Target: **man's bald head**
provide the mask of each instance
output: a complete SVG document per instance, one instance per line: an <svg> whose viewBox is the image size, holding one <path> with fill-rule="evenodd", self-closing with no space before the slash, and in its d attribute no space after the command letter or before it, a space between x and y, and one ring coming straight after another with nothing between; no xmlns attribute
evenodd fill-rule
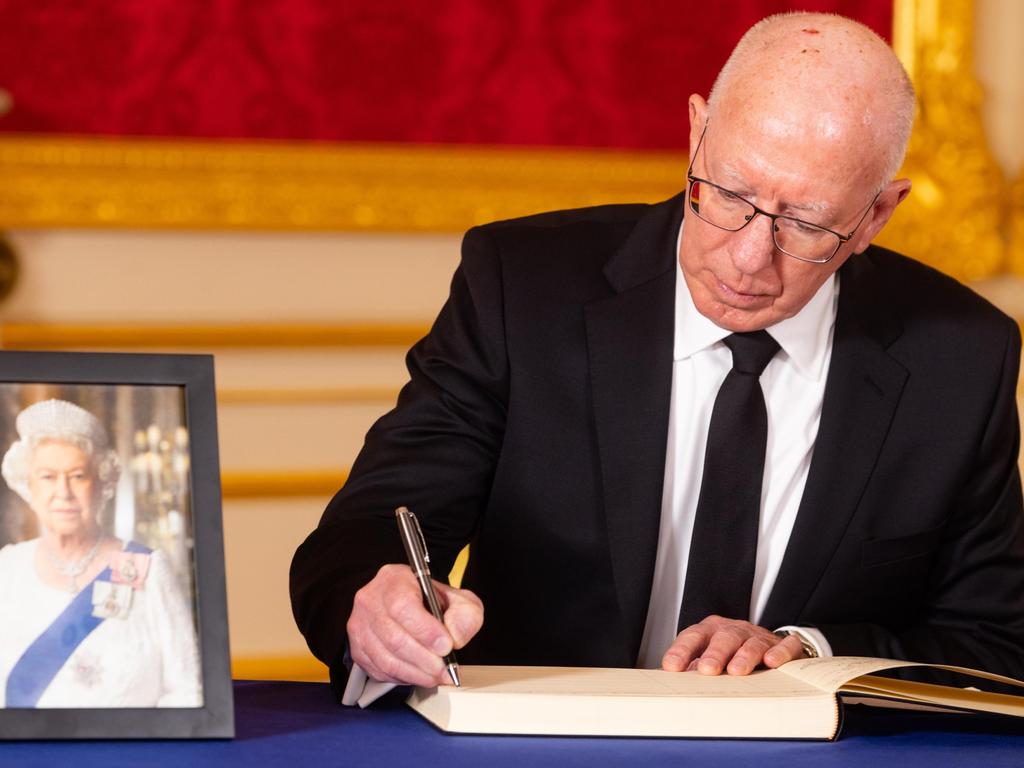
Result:
<svg viewBox="0 0 1024 768"><path fill-rule="evenodd" d="M751 130L791 136L796 149L805 141L834 142L837 152L851 147L863 154L867 165L859 166L876 179L879 188L893 178L902 163L914 116L914 91L906 72L887 43L867 27L846 18L828 14L794 13L770 16L752 27L742 38L718 76L708 102L708 119L744 122Z"/></svg>

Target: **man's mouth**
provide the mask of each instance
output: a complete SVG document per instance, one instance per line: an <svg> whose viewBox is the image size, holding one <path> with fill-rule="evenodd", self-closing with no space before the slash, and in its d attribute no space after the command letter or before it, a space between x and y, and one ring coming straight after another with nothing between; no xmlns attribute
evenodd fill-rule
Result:
<svg viewBox="0 0 1024 768"><path fill-rule="evenodd" d="M719 280L717 281L720 294L727 303L733 306L740 307L747 307L759 305L764 303L770 298L768 294L758 293L748 293L736 290Z"/></svg>

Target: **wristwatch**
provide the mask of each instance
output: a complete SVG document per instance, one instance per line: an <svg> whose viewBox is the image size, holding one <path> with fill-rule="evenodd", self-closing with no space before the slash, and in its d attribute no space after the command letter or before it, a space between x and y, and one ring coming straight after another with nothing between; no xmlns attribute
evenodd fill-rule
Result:
<svg viewBox="0 0 1024 768"><path fill-rule="evenodd" d="M817 649L804 634L797 631L786 629L774 630L775 635L781 638L790 636L794 636L798 638L801 644L804 655L809 658L817 658L819 655Z"/></svg>

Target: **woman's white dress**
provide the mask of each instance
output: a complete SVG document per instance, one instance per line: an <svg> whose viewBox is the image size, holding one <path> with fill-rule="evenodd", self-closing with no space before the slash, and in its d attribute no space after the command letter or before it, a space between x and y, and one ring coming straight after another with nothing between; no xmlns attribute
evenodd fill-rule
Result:
<svg viewBox="0 0 1024 768"><path fill-rule="evenodd" d="M36 704L41 708L202 707L200 664L191 607L181 590L166 555L158 549L152 553L149 570L141 589L135 589L125 618L106 618L82 641L59 670ZM35 571L34 560L39 538L0 548L0 707L6 706L5 698L8 675L25 650L72 601L74 594L42 584Z"/></svg>

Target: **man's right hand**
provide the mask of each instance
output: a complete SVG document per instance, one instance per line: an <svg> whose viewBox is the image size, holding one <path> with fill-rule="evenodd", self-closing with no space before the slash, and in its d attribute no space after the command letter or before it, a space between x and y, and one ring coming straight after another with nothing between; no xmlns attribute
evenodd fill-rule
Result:
<svg viewBox="0 0 1024 768"><path fill-rule="evenodd" d="M441 657L454 649L462 648L481 628L483 621L483 604L474 593L433 581L442 606L444 623L438 622L424 606L422 593L409 565L390 564L382 567L371 581L356 593L352 613L346 625L351 657L372 678L380 681L427 686L451 683Z"/></svg>

